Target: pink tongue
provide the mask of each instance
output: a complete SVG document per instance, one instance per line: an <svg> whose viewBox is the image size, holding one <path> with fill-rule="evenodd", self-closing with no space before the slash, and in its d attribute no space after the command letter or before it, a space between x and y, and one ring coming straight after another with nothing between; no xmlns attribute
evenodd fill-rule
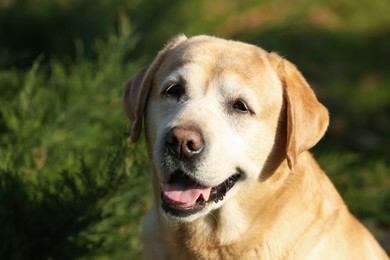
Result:
<svg viewBox="0 0 390 260"><path fill-rule="evenodd" d="M167 198L174 203L177 204L188 206L194 205L199 197L206 201L210 198L211 187L190 187L180 184L170 184L164 183L162 189L165 196Z"/></svg>

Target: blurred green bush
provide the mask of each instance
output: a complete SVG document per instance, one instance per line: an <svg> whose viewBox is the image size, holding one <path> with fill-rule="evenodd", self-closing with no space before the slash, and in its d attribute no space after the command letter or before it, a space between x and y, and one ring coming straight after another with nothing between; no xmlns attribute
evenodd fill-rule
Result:
<svg viewBox="0 0 390 260"><path fill-rule="evenodd" d="M352 211L380 238L390 230L390 152L390 102L390 68L388 63L390 40L390 2L381 0L366 0L357 2L337 0L327 1L260 1L215 0L170 1L72 0L0 0L0 223L3 227L0 237L0 259L51 258L140 258L139 236L141 218L150 202L149 168L143 143L135 145L128 142L126 134L128 123L122 110L121 93L125 81L152 58L165 41L174 35L183 32L189 35L204 33L247 41L278 52L298 65L320 98L330 110L331 125L324 139L313 151L322 166L335 183Z"/></svg>
<svg viewBox="0 0 390 260"><path fill-rule="evenodd" d="M128 142L126 137L127 123L122 108L121 94L124 82L140 65L136 62L124 62L125 56L132 50L135 41L126 20L122 20L117 35L112 34L96 45L96 58L88 59L78 56L75 61L61 61L51 57L45 64L39 56L27 72L14 69L0 71L0 221L2 228L0 239L0 259L31 259L90 257L137 257L140 253L138 238L141 217L150 198L149 187L146 183L149 175L145 152L141 143L138 148Z"/></svg>

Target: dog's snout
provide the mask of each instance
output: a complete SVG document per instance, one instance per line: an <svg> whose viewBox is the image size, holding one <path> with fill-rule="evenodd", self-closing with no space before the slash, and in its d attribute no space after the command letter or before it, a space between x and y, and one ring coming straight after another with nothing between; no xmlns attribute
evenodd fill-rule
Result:
<svg viewBox="0 0 390 260"><path fill-rule="evenodd" d="M173 127L168 133L166 137L166 145L169 152L174 155L180 158L185 158L192 159L196 155L200 154L203 149L204 145L204 141L201 133L197 130L193 128L177 127Z"/></svg>

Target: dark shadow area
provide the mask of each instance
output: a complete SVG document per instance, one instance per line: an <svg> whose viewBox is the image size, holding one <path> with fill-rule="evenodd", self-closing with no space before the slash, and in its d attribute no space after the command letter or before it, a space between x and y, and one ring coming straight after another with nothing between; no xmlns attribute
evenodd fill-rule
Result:
<svg viewBox="0 0 390 260"><path fill-rule="evenodd" d="M68 58L74 59L78 56L96 58L95 48L97 40L105 39L111 33L115 33L122 17L127 17L136 36L141 35L140 39L136 45L137 52L129 54L128 60L134 60L140 57L152 57L161 45L171 36L171 32L179 32L183 22L188 22L180 10L180 1L176 0L168 2L160 0L155 1L151 4L143 1L135 3L117 0L107 2L103 0L63 1L41 1L37 4L30 0L15 0L8 6L2 7L0 2L0 68L10 68L8 67L28 68L38 56Z"/></svg>

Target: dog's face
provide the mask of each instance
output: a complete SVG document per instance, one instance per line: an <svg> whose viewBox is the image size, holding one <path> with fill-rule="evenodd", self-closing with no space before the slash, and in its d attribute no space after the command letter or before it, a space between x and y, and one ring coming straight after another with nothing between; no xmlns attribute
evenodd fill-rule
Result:
<svg viewBox="0 0 390 260"><path fill-rule="evenodd" d="M290 104L284 97L283 81L277 67L282 60L278 55L268 53L257 47L239 42L229 41L211 37L200 36L188 39L180 37L173 41L161 52L152 65L140 72L139 76L130 82L125 93L125 103L129 115L133 120L133 135L137 140L139 133L139 114L145 113L146 137L150 156L153 163L155 182L161 196L161 210L166 216L187 221L191 221L212 211L245 191L246 185L261 180L263 170L279 138L287 148L292 139L286 136L288 131L279 131L278 126L288 120L284 104ZM297 154L288 155L288 151L283 155L292 161ZM299 153L302 149L294 145L292 153ZM136 105L126 104L136 97ZM139 86L134 93L134 85Z"/></svg>
<svg viewBox="0 0 390 260"><path fill-rule="evenodd" d="M173 216L192 219L220 206L240 189L245 188L245 183L258 179L265 161L273 146L279 116L283 101L282 87L276 73L272 70L264 52L257 48L234 42L226 42L222 45L208 39L196 39L180 46L168 57L162 61L155 75L146 113L147 139L150 143L153 161L161 187L162 195L162 207L165 212Z"/></svg>

